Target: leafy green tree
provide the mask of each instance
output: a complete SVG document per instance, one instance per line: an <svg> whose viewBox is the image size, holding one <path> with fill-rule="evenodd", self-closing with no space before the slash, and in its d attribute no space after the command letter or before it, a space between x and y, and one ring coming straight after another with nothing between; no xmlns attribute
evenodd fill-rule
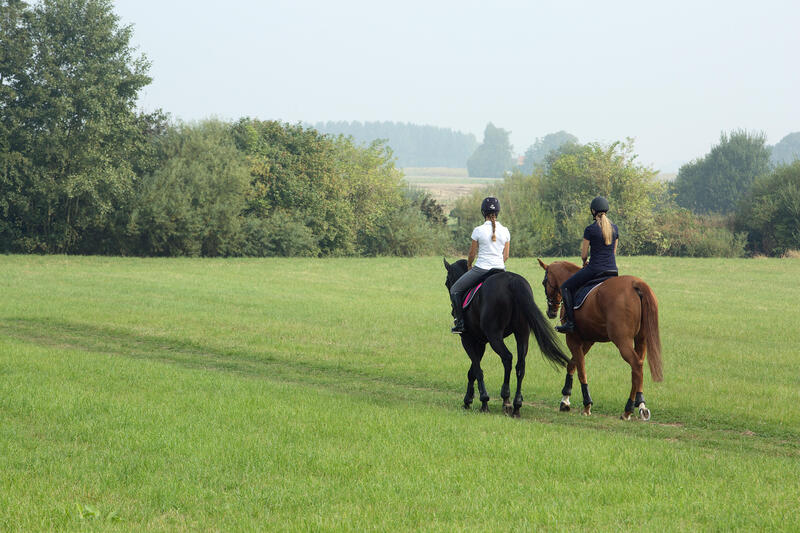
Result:
<svg viewBox="0 0 800 533"><path fill-rule="evenodd" d="M785 164L791 164L796 160L800 159L800 132L795 132L787 135L772 148L771 160L774 165Z"/></svg>
<svg viewBox="0 0 800 533"><path fill-rule="evenodd" d="M5 1L1 4L3 12L2 98L2 108L0 192L0 249L8 251L69 252L94 250L94 235L108 232L116 222L116 214L132 195L135 178L132 162L139 157L142 124L135 111L138 91L150 82L147 60L135 56L130 46L131 28L120 26L109 0L44 0L31 9L19 1Z"/></svg>
<svg viewBox="0 0 800 533"><path fill-rule="evenodd" d="M346 188L335 168L335 142L312 129L306 129L299 125L287 125L274 121L257 121L244 119L235 124L234 133L238 146L250 158L252 187L245 210L247 215L260 219L273 221L279 227L284 224L305 226L315 240L313 247L301 254L351 254L355 252L355 222L352 207L347 205ZM274 250L289 248L287 244L274 243L270 246ZM283 234L279 232L273 236L282 240Z"/></svg>
<svg viewBox="0 0 800 533"><path fill-rule="evenodd" d="M163 155L163 164L152 173L144 176L138 191L136 204L128 228L136 243L134 250L138 254L152 256L228 256L242 254L241 230L242 216L250 183L250 168L245 156L234 144L230 125L215 121L207 121L194 125L181 125L171 130L159 142L160 151Z"/></svg>
<svg viewBox="0 0 800 533"><path fill-rule="evenodd" d="M740 203L735 216L735 223L738 230L748 232L748 239L752 251L774 255L779 255L787 251L800 249L800 160L788 165L779 166L772 174L758 179L747 196Z"/></svg>
<svg viewBox="0 0 800 533"><path fill-rule="evenodd" d="M35 248L35 241L29 237L28 228L33 218L26 214L31 208L27 195L36 183L35 170L20 136L27 111L18 104L20 89L30 84L27 66L32 62L33 48L30 29L32 14L26 3L18 0L0 0L0 251L26 251L30 248Z"/></svg>
<svg viewBox="0 0 800 533"><path fill-rule="evenodd" d="M730 213L756 179L770 172L770 151L766 144L766 139L764 133L750 133L743 130L737 130L728 135L722 134L719 143L704 157L682 166L674 183L674 190L678 204L699 213Z"/></svg>
<svg viewBox="0 0 800 533"><path fill-rule="evenodd" d="M510 170L513 165L511 153L512 148L509 141L509 132L500 128L495 127L491 122L485 127L483 143L478 146L467 162L468 175L474 177L503 177L506 171Z"/></svg>
<svg viewBox="0 0 800 533"><path fill-rule="evenodd" d="M392 152L378 141L368 146L359 146L348 136L331 137L300 125L290 125L272 121L260 122L243 118L234 128L237 145L249 156L252 184L245 209L246 251L247 255L337 255L414 253L425 247L419 243L426 230L439 224L430 220L432 206L427 202L415 203L404 196L402 174L394 165Z"/></svg>
<svg viewBox="0 0 800 533"><path fill-rule="evenodd" d="M524 161L520 171L524 174L531 174L535 166L545 163L547 157L551 152L560 150L565 145L578 145L578 141L577 137L562 130L558 132L548 134L541 138L537 138L534 144L527 149L524 155Z"/></svg>
<svg viewBox="0 0 800 533"><path fill-rule="evenodd" d="M530 177L517 173L506 179L501 184L475 193L470 197L459 201L451 215L457 219L456 244L463 248L468 242L469 231L481 221L479 209L480 199L489 193L499 197L502 208L500 219L509 225L512 233L512 249L515 254L532 255L536 254L570 256L577 255L585 226L592 222L589 210L590 201L597 195L607 196L612 208L608 216L621 228L620 253L629 254L652 253L657 231L654 213L659 210L666 195L663 185L655 179L656 172L637 163L631 142L617 143L608 146L592 143L582 146L573 146L550 163L548 168L538 167Z"/></svg>
<svg viewBox="0 0 800 533"><path fill-rule="evenodd" d="M655 179L656 173L653 169L639 165L633 152L633 145L630 140L624 143L616 142L607 147L593 142L582 147L578 152L563 155L553 162L552 167L545 175L542 186L542 200L555 216L557 232L553 251L559 254L576 254L585 226L592 221L589 206L594 197L600 195L608 199L612 209L609 213L610 219L619 226L621 235L619 252L625 254L637 254L643 252L655 229L654 212L657 207L657 199L662 193L663 185Z"/></svg>

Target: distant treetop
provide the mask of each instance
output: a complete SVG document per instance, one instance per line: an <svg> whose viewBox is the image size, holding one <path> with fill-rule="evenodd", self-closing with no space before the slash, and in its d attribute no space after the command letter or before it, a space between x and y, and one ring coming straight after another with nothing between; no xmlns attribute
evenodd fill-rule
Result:
<svg viewBox="0 0 800 533"><path fill-rule="evenodd" d="M548 134L541 138L537 138L534 144L527 149L524 155L524 159L520 169L523 174L531 174L535 166L545 163L547 157L551 152L559 150L565 145L578 145L578 137L562 130L557 132Z"/></svg>
<svg viewBox="0 0 800 533"><path fill-rule="evenodd" d="M776 165L783 164L791 164L796 160L800 159L800 132L795 132L787 135L773 147L771 157L772 163Z"/></svg>
<svg viewBox="0 0 800 533"><path fill-rule="evenodd" d="M406 123L384 122L329 121L315 123L314 128L322 134L351 136L357 143L367 145L378 139L384 139L397 159L397 166L402 167L443 167L464 168L469 157L474 151L478 144L474 135L439 127Z"/></svg>

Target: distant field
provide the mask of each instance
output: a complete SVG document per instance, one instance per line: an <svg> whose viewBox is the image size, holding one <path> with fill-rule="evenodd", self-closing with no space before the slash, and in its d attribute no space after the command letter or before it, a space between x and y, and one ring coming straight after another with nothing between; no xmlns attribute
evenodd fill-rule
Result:
<svg viewBox="0 0 800 533"><path fill-rule="evenodd" d="M797 371L800 340L800 259L737 260L621 257L620 269L647 279L659 298L665 379L653 384L645 371L645 393L653 421L619 421L630 384L629 368L610 345L597 345L586 358L596 413L588 418L557 411L564 371L553 371L533 348L529 355L521 420L500 415L501 362L489 349L483 363L491 399L489 415L460 409L469 363L451 326L441 258L389 259L138 259L50 256L0 256L0 531L185 531L319 530L548 531L796 531L800 520L800 375ZM510 258L508 268L529 278L538 304L543 307L542 272L534 259Z"/></svg>
<svg viewBox="0 0 800 533"><path fill-rule="evenodd" d="M436 201L444 206L447 212L452 209L459 198L469 195L473 191L484 187L489 184L503 182L502 178L491 178L469 177L466 168L426 167L408 167L402 169L405 175L405 179L410 185L418 187L429 192ZM659 173L657 179L664 181L673 181L678 174L672 173Z"/></svg>
<svg viewBox="0 0 800 533"><path fill-rule="evenodd" d="M409 167L402 169L409 184L430 192L434 199L445 207L446 211L452 209L458 199L469 194L476 189L483 188L488 184L502 182L502 178L469 177L466 168L424 167Z"/></svg>

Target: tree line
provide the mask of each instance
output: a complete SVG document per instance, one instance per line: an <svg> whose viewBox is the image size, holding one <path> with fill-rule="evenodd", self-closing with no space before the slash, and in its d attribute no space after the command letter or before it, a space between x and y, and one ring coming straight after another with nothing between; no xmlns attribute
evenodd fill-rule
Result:
<svg viewBox="0 0 800 533"><path fill-rule="evenodd" d="M443 215L424 194L407 189L388 149L383 143L357 144L352 138L327 136L309 127L245 118L232 123L209 121L193 124L172 123L162 111L148 114L136 111L137 93L151 81L147 74L149 63L130 48L131 27L121 26L109 0L44 0L32 6L20 0L1 0L0 23L0 252L106 254L171 256L417 254L439 250L447 236Z"/></svg>
<svg viewBox="0 0 800 533"><path fill-rule="evenodd" d="M730 231L709 219L698 216L675 203L667 184L655 178L658 172L638 164L631 140L606 145L591 143L583 145L569 143L549 153L529 176L517 170L509 177L485 191L476 191L472 196L461 199L453 212L460 241L468 240L469 231L482 220L474 206L484 194L491 193L499 198L502 208L501 218L512 230L512 247L516 256L577 256L584 227L593 221L588 206L596 195L606 196L612 206L608 216L620 228L619 254L628 255L721 256L736 257L744 254L745 237Z"/></svg>
<svg viewBox="0 0 800 533"><path fill-rule="evenodd" d="M130 48L131 27L121 26L109 0L44 0L32 6L20 0L0 1L0 252L106 254L156 256L249 256L414 255L446 252L467 247L469 231L480 221L479 200L488 193L499 196L504 207L501 217L512 229L515 255L575 255L592 196L607 195L612 205L611 217L622 231L621 254L740 256L750 253L779 255L800 247L800 161L789 162L798 138L790 135L773 148L766 145L763 134L736 131L725 134L707 155L683 166L673 184L655 180L655 171L638 163L631 142L581 144L565 131L539 138L526 152L526 166L515 167L506 131L489 123L482 143L469 155L470 171L484 176L499 171L507 179L460 201L449 217L429 195L406 186L391 149L382 141L362 142L352 136L326 134L308 126L244 118L231 122L175 123L162 112L142 113L134 106L139 91L150 82L148 61Z"/></svg>
<svg viewBox="0 0 800 533"><path fill-rule="evenodd" d="M516 167L505 180L460 200L452 213L460 247L464 252L470 230L482 220L476 207L484 195L493 194L499 198L504 210L502 217L513 230L514 250L518 255L576 255L584 227L591 222L588 206L594 195L605 195L612 205L610 217L621 229L620 254L638 254L705 257L739 257L751 254L781 255L800 248L800 160L776 163L763 134L737 130L721 136L720 141L708 154L683 166L674 182L656 180L657 171L638 164L631 140L604 145L597 143L579 144L576 139L562 136L563 141L533 165L529 174Z"/></svg>

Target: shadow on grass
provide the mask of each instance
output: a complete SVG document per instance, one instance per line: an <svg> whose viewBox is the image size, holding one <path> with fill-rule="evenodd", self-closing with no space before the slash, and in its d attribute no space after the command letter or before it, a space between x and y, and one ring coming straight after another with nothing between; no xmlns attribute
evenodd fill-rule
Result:
<svg viewBox="0 0 800 533"><path fill-rule="evenodd" d="M378 375L371 369L354 369L338 363L288 359L286 355L262 350L254 353L232 348L219 348L179 339L139 334L119 329L97 327L93 325L41 319L17 318L0 321L0 334L24 342L46 347L69 349L176 365L189 369L224 372L245 377L309 387L317 387L356 397L369 403L392 406L398 402L423 404L451 410L460 403L461 396L448 385L430 382L421 384L414 376ZM613 416L594 413L589 419L576 413L558 413L557 405L526 401L522 421L556 424L581 429L609 431L636 437L688 444L707 448L757 452L780 456L800 456L800 434L762 435L736 427L705 421L696 422L658 423L623 422ZM494 413L501 413L498 399L491 403Z"/></svg>

